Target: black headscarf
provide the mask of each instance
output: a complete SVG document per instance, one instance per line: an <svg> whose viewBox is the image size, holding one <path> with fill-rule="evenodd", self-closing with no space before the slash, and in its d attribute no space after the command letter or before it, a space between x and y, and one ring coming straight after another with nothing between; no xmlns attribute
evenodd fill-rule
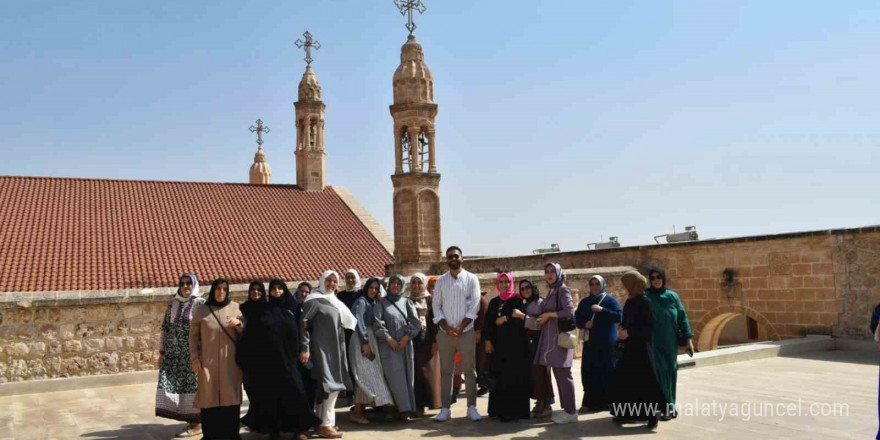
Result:
<svg viewBox="0 0 880 440"><path fill-rule="evenodd" d="M230 300L229 284L227 280L222 278L218 278L213 281L211 285L206 304L217 307L223 307L229 304ZM215 297L215 292L218 286L222 284L226 284L226 296L222 302L218 302Z"/></svg>
<svg viewBox="0 0 880 440"><path fill-rule="evenodd" d="M519 283L519 287L522 287L523 283L527 283L531 287L532 295L527 299L524 300L527 303L534 301L538 301L540 293L537 287L530 280L526 279L522 279ZM520 292L520 296L522 296L521 294Z"/></svg>
<svg viewBox="0 0 880 440"><path fill-rule="evenodd" d="M656 294L663 294L666 290L666 284L667 282L665 272L664 270L658 267L655 267L648 270L648 292ZM654 288L650 280L650 276L655 273L659 274L659 275L663 283L660 289Z"/></svg>
<svg viewBox="0 0 880 440"><path fill-rule="evenodd" d="M381 279L374 277L370 277L362 286L359 296L362 296L369 303L380 300L382 295L383 290ZM375 298L370 298L368 295L369 287L374 283L378 283L378 290L377 294Z"/></svg>
<svg viewBox="0 0 880 440"><path fill-rule="evenodd" d="M248 288L248 299L241 305L240 310L244 316L252 318L258 314L262 308L267 302L267 295L265 285L259 281L252 281ZM250 299L250 290L256 286L261 294L258 300L254 300Z"/></svg>
<svg viewBox="0 0 880 440"><path fill-rule="evenodd" d="M279 297L268 296L268 300L269 304L278 306L289 310L293 310L296 304L296 301L283 280L279 279L272 279L269 284L269 292L276 286L280 287L282 291L282 295Z"/></svg>
<svg viewBox="0 0 880 440"><path fill-rule="evenodd" d="M267 291L263 282L257 281L253 281L249 284L248 291L248 297L247 302L267 302ZM250 297L250 292L255 285L257 287L261 294L258 300L252 300Z"/></svg>

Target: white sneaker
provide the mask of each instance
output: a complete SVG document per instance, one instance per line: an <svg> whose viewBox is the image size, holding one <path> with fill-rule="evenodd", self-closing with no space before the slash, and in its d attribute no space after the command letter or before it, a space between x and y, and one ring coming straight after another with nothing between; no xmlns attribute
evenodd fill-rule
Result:
<svg viewBox="0 0 880 440"><path fill-rule="evenodd" d="M559 424L565 424L574 422L578 421L578 413L570 414L562 410L561 412L553 416L554 423Z"/></svg>
<svg viewBox="0 0 880 440"><path fill-rule="evenodd" d="M436 421L441 422L448 421L451 416L451 412L449 408L442 408L438 415L435 418Z"/></svg>
<svg viewBox="0 0 880 440"><path fill-rule="evenodd" d="M478 412L475 406L469 406L467 410L467 417L472 421L479 421L481 420L481 416Z"/></svg>

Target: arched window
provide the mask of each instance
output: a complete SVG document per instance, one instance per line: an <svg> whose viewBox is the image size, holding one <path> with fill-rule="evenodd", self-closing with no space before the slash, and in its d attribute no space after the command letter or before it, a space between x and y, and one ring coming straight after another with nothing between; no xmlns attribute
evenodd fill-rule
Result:
<svg viewBox="0 0 880 440"><path fill-rule="evenodd" d="M429 161L430 150L429 149L429 139L427 134L425 131L421 131L418 138L419 148L418 152L419 162L418 168L423 172L426 172Z"/></svg>
<svg viewBox="0 0 880 440"><path fill-rule="evenodd" d="M406 126L402 130L401 139L401 143L400 147L402 155L402 163L405 170L412 172L413 170L411 159L412 141Z"/></svg>

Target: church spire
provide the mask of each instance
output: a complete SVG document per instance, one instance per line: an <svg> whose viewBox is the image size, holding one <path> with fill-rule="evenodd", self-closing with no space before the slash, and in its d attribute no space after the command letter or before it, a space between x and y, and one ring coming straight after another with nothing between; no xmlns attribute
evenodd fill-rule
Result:
<svg viewBox="0 0 880 440"><path fill-rule="evenodd" d="M308 191L322 191L326 185L326 172L324 140L324 112L325 106L321 99L321 87L312 66L312 49L320 49L320 43L314 40L312 35L307 30L303 35L303 39L298 39L295 43L298 48L305 49L307 66L298 87L298 101L294 103L296 114L296 168L297 185L302 189Z"/></svg>
<svg viewBox="0 0 880 440"><path fill-rule="evenodd" d="M254 157L254 162L249 171L249 183L253 185L266 185L271 183L271 169L267 162L265 153L262 148L263 143L262 134L267 133L271 130L268 126L264 126L262 120L258 119L255 126L252 126L248 129L253 133L257 133L257 139L258 149Z"/></svg>
<svg viewBox="0 0 880 440"><path fill-rule="evenodd" d="M414 35L413 11L424 12L425 6L421 0L394 0L400 11L408 17L407 28L409 32L406 43L401 48L400 64L393 75L393 104L390 109L394 124L395 171L391 177L394 189L393 203L394 213L395 264L439 261L442 257L439 194L440 175L437 171L435 141L435 118L439 107L434 102L434 79L424 60L424 52Z"/></svg>

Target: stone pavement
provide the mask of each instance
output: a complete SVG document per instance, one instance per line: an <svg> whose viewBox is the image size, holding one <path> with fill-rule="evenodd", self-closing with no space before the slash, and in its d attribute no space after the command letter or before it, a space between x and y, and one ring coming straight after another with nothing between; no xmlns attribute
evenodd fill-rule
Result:
<svg viewBox="0 0 880 440"><path fill-rule="evenodd" d="M502 423L487 419L476 423L465 420L463 402L453 407L454 420L441 424L427 418L408 422L377 423L364 427L347 423L347 410L339 410L338 422L347 439L356 440L434 438L562 439L622 436L627 438L680 439L873 439L877 429L878 362L876 353L864 351L829 351L809 353L795 357L771 358L725 365L681 370L678 385L679 403L691 405L691 411L702 408L707 413L683 414L674 421L661 423L655 434L640 425L615 426L607 413L581 415L577 424L557 426L547 422ZM182 424L153 417L154 384L134 385L5 397L0 397L0 439L171 439ZM811 415L811 404L845 404L849 414L833 416ZM801 414L771 414L755 415L761 408L750 406L763 403L775 406L794 404L793 410ZM720 412L710 414L713 399L717 405L728 405L724 418ZM487 398L479 398L480 411L485 415ZM243 433L244 439L259 439L263 436ZM753 415L748 419L741 414L744 407ZM738 413L732 413L730 404L736 404ZM832 411L833 407L827 406L814 409Z"/></svg>

